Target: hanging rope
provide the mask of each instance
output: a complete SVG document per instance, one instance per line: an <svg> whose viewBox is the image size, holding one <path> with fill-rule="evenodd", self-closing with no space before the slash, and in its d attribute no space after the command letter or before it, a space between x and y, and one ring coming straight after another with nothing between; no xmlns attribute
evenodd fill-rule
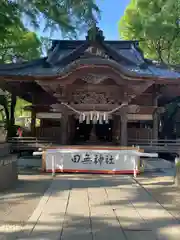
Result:
<svg viewBox="0 0 180 240"><path fill-rule="evenodd" d="M128 105L128 102L124 102L126 103L123 103L119 106L110 111L104 113L108 114L108 115L113 113L117 111L121 108ZM84 114L84 112L81 112L79 111L67 104L62 102L61 104L72 110L78 114ZM97 111L92 111L95 112L100 113ZM91 110L90 112L92 112Z"/></svg>
<svg viewBox="0 0 180 240"><path fill-rule="evenodd" d="M86 120L86 123L89 124L92 120L94 124L97 123L98 120L100 124L102 124L104 120L107 124L109 120L108 114L109 115L117 111L123 107L128 105L128 102L123 103L119 106L110 111L106 112L92 111L86 112L82 112L77 110L71 106L67 104L62 102L61 104L65 106L73 111L79 115L79 122L82 122Z"/></svg>
<svg viewBox="0 0 180 240"><path fill-rule="evenodd" d="M111 114L115 112L121 108L128 105L128 102L124 102L126 103L123 103L119 106L111 111L110 111L106 113Z"/></svg>
<svg viewBox="0 0 180 240"><path fill-rule="evenodd" d="M82 114L83 113L79 111L69 105L65 103L61 102L61 104L72 110L78 114Z"/></svg>

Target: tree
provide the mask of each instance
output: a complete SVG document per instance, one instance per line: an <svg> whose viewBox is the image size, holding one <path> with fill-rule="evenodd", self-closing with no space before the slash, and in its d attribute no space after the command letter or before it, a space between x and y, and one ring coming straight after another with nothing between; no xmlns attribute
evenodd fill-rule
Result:
<svg viewBox="0 0 180 240"><path fill-rule="evenodd" d="M162 131L161 132L161 138L167 138L174 139L176 137L175 134L174 129L175 131L175 120L176 114L179 109L179 97L170 102L170 103L165 106L165 111L161 116Z"/></svg>
<svg viewBox="0 0 180 240"><path fill-rule="evenodd" d="M37 28L40 26L42 21L45 22L45 30L49 28L51 31L61 30L62 34L66 35L77 36L78 32L84 31L95 23L99 17L100 12L94 0L45 0L36 0L32 1L26 0L19 0L13 1L1 0L0 19L0 62L5 63L16 62L21 59L28 60L35 58L39 58L47 49L49 45L49 41L43 38L39 39L35 33L29 31L24 25L24 23L29 23ZM7 94L7 95L0 95L0 103L3 107L3 113L5 113L6 125L9 137L14 135L14 112L17 100L15 96Z"/></svg>
<svg viewBox="0 0 180 240"><path fill-rule="evenodd" d="M7 63L16 62L20 60L20 58L25 61L28 60L35 58L39 58L41 56L42 50L41 46L41 42L38 38L35 33L27 31L24 27L20 28L16 28L16 26L11 26L6 32L6 38L1 40L0 43L0 62L3 63ZM8 137L10 137L15 136L16 132L16 130L14 126L15 124L15 112L16 104L18 99L15 95L8 93L4 94L0 94L0 104L3 108L1 109L1 113L4 117L5 121L5 126L8 132ZM18 103L20 102L19 100Z"/></svg>
<svg viewBox="0 0 180 240"><path fill-rule="evenodd" d="M6 35L6 38L0 41L0 62L3 63L7 63L19 61L17 60L21 58L24 60L29 60L41 57L42 51L41 41L34 32L30 32L25 29L19 29L15 27L14 26L11 30L12 34L9 36Z"/></svg>
<svg viewBox="0 0 180 240"><path fill-rule="evenodd" d="M62 30L60 31L64 34L71 34L76 35L78 31L83 31L99 18L100 11L96 4L94 0L39 0L30 1L28 0L19 0L13 1L1 0L0 19L0 26L1 38L8 33L7 28L11 27L15 25L21 27L25 22L30 24L37 28L41 25L42 21L45 23L45 30L49 29L52 31Z"/></svg>
<svg viewBox="0 0 180 240"><path fill-rule="evenodd" d="M180 0L131 0L131 1L119 23L119 30L120 34L123 39L134 40L140 40L140 46L144 52L146 57L168 64L175 64L180 63L180 57L179 59L180 49L179 51L180 43Z"/></svg>
<svg viewBox="0 0 180 240"><path fill-rule="evenodd" d="M135 40L139 40L141 47L146 57L168 64L179 64L180 62L180 6L180 0L131 0L131 1L119 23L119 28L120 34L124 39ZM176 112L178 111L180 99L178 98L165 106L166 111L164 113L161 117L162 129L162 137L174 138L173 131L175 126L175 122Z"/></svg>

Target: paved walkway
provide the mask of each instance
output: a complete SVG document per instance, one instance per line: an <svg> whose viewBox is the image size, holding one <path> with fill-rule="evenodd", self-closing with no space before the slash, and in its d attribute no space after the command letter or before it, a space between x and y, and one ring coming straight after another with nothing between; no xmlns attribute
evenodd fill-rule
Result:
<svg viewBox="0 0 180 240"><path fill-rule="evenodd" d="M1 235L8 235L7 239L16 231L24 226L36 208L40 200L46 191L52 183L52 179L51 175L45 174L40 174L36 171L26 169L21 171L20 172L19 179L17 183L9 189L0 193L0 240L1 240Z"/></svg>
<svg viewBox="0 0 180 240"><path fill-rule="evenodd" d="M134 239L143 240L175 240L179 240L180 234L180 225L174 218L141 187L130 177L122 176L108 176L86 175L60 175L55 178L50 187L46 192L36 209L28 221L26 226L22 229L18 229L13 233L9 231L1 232L3 240L19 239L48 240L107 240L111 239L116 240L130 240Z"/></svg>
<svg viewBox="0 0 180 240"><path fill-rule="evenodd" d="M174 169L168 169L163 173L148 173L138 176L137 180L149 193L167 210L177 219L180 221L180 186L177 186L174 182Z"/></svg>

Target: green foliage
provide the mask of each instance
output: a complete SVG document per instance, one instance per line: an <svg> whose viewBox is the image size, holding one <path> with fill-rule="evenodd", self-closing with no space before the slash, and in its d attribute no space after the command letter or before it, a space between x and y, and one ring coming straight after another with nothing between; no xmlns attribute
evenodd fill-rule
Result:
<svg viewBox="0 0 180 240"><path fill-rule="evenodd" d="M0 38L0 62L3 63L7 63L14 62L18 61L19 58L22 58L22 60L29 60L39 58L42 52L41 43L36 34L23 29L19 29L14 26L11 29L12 34L8 35L6 35L6 38L2 40Z"/></svg>
<svg viewBox="0 0 180 240"><path fill-rule="evenodd" d="M48 39L44 38L38 38L36 34L28 31L24 24L30 24L36 28L40 27L41 23L45 21L45 30L50 28L51 32L61 30L62 34L73 37L76 37L78 32L84 31L95 23L99 17L100 12L94 0L35 0L31 1L27 0L17 0L13 1L1 0L0 17L0 63L6 63L17 62L20 60L27 61L41 56L48 50L50 45ZM0 95L0 107L1 119L5 119L5 124L8 131L8 136L13 136L15 133L14 128L15 116L23 115L22 107L28 104L22 100L18 99L14 96L7 93L7 95Z"/></svg>
<svg viewBox="0 0 180 240"><path fill-rule="evenodd" d="M168 64L180 64L180 0L131 0L131 1L126 10L124 15L121 19L119 23L119 32L122 38L128 40L139 40L141 48L145 54L145 57L153 59ZM166 110L162 117L163 129L163 134L167 137L172 138L175 120L176 113L179 108L179 98L166 106Z"/></svg>
<svg viewBox="0 0 180 240"><path fill-rule="evenodd" d="M119 30L120 34L123 39L134 40L140 40L140 45L144 52L146 57L160 61L170 64L175 64L180 63L180 57L179 59L180 49L179 51L180 43L180 0L131 0L131 1L119 23Z"/></svg>
<svg viewBox="0 0 180 240"><path fill-rule="evenodd" d="M177 168L180 168L180 161L177 161L175 165Z"/></svg>
<svg viewBox="0 0 180 240"><path fill-rule="evenodd" d="M15 117L25 116L29 116L29 117L31 116L30 113L23 110L24 107L27 106L31 105L32 104L20 98L17 98L17 100L15 110Z"/></svg>
<svg viewBox="0 0 180 240"><path fill-rule="evenodd" d="M23 26L17 25L9 25L4 33L4 38L0 37L0 63L6 63L17 62L20 60L27 61L25 60L30 60L34 58L38 58L41 56L42 50L41 46L41 42L38 38L35 33L27 31ZM17 100L16 96L13 96L7 92L6 95L0 95L0 105L2 106L1 111L1 119L4 119L5 127L8 131L8 136L11 137L17 134L14 126L15 122L15 117L18 113L14 111L16 110L20 111L23 107L23 104L25 104L23 100Z"/></svg>
<svg viewBox="0 0 180 240"><path fill-rule="evenodd" d="M21 21L20 16L21 16L19 10L18 12L18 7L14 0L13 1L1 0L0 17L0 38L1 40L6 38L6 36L10 34L9 29L10 29L14 26L16 26L18 27L16 28L23 27L23 25Z"/></svg>
<svg viewBox="0 0 180 240"><path fill-rule="evenodd" d="M5 29L14 26L22 26L24 22L29 23L34 27L38 28L41 25L42 21L45 22L45 30L49 29L51 32L59 30L64 34L72 34L75 36L79 31L83 31L99 18L100 11L96 4L94 0L32 0L34 1L26 0L19 0L13 1L1 0L0 19L0 28L1 36L5 35L9 32Z"/></svg>
<svg viewBox="0 0 180 240"><path fill-rule="evenodd" d="M28 31L24 24L30 24L37 28L44 23L44 30L49 29L51 32L61 30L62 34L73 37L76 37L79 32L84 31L97 21L100 15L100 12L94 0L35 0L31 1L27 0L19 0L13 1L1 0L0 19L0 62L11 62L16 60L16 57L21 57L26 60L39 57L43 53L46 51L49 44L48 40L44 38L39 39L35 33Z"/></svg>
<svg viewBox="0 0 180 240"><path fill-rule="evenodd" d="M30 20L34 20L33 21L37 27L40 23L39 19L43 16L45 20L45 29L49 28L51 31L55 30L60 29L63 34L71 33L76 34L78 30L85 30L85 28L90 26L92 22L96 21L99 14L99 10L94 0L45 0L33 0L35 1L24 0L22 5L22 1L17 1L23 10Z"/></svg>
<svg viewBox="0 0 180 240"><path fill-rule="evenodd" d="M15 135L16 133L15 129L14 131L15 117L23 116L25 113L23 109L26 105L27 106L31 104L22 99L18 98L13 98L11 94L7 92L6 93L5 95L0 95L0 107L1 105L0 112L0 120L4 122L5 126L4 124L5 127L8 131L8 136L10 137ZM29 113L25 114L30 116L30 114Z"/></svg>

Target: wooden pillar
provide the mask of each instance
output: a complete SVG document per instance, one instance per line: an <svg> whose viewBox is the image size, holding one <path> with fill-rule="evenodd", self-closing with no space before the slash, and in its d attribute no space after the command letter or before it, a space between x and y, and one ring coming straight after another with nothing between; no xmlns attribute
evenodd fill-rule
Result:
<svg viewBox="0 0 180 240"><path fill-rule="evenodd" d="M120 129L121 123L120 125L121 120L119 115L114 115L113 118L113 142L119 144L120 142Z"/></svg>
<svg viewBox="0 0 180 240"><path fill-rule="evenodd" d="M153 105L155 108L153 115L153 126L152 133L152 137L154 140L158 140L159 123L159 119L158 106L158 93L156 92L156 88L154 91L155 91L153 95Z"/></svg>
<svg viewBox="0 0 180 240"><path fill-rule="evenodd" d="M158 140L159 125L159 115L157 110L159 109L156 109L153 114L153 128L152 135L154 136L152 136L154 140Z"/></svg>
<svg viewBox="0 0 180 240"><path fill-rule="evenodd" d="M61 122L61 143L62 145L66 145L68 142L67 143L68 139L68 117L66 113L62 113Z"/></svg>
<svg viewBox="0 0 180 240"><path fill-rule="evenodd" d="M68 142L66 143L71 144L74 138L75 130L75 123L74 116L73 115L69 115L68 118L68 128L67 126L68 130Z"/></svg>
<svg viewBox="0 0 180 240"><path fill-rule="evenodd" d="M121 117L121 143L120 141L121 146L127 146L127 123L128 121L127 116L127 112L125 111L126 112L122 112Z"/></svg>
<svg viewBox="0 0 180 240"><path fill-rule="evenodd" d="M36 136L36 114L35 109L32 109L31 114L31 136L34 137Z"/></svg>

